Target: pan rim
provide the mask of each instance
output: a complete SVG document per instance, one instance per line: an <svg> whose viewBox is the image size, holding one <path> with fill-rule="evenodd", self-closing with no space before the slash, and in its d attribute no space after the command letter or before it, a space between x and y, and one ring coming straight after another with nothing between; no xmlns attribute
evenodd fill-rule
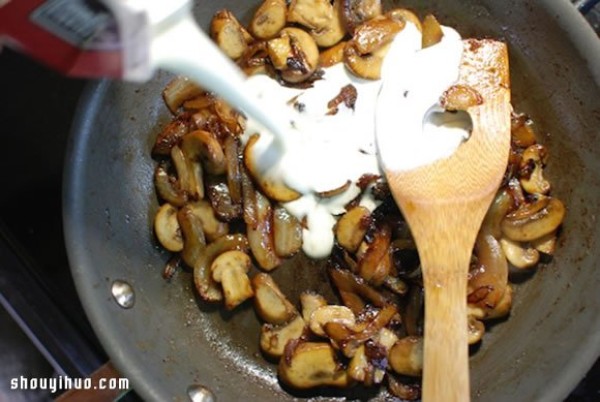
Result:
<svg viewBox="0 0 600 402"><path fill-rule="evenodd" d="M141 366L133 364L128 351L116 338L109 335L114 330L110 321L102 318L107 315L103 304L98 303L91 297L93 285L88 276L86 267L89 259L78 244L83 229L73 217L82 214L84 206L77 202L75 195L80 193L83 182L82 172L78 169L71 168L81 163L85 154L87 139L93 131L93 122L103 96L112 82L108 80L89 82L82 95L73 122L65 159L63 179L63 223L66 249L72 274L81 302L94 330L111 359L119 370L128 377L137 393L147 400L165 400L164 390L159 382L148 381ZM564 33L568 35L569 40L588 63L588 68L596 84L600 86L600 41L590 26L568 1L540 0L541 3L555 14ZM569 364L571 368L562 376L545 385L539 400L561 400L568 395L594 363L600 354L600 344L591 331L581 341ZM600 318L595 326L600 329Z"/></svg>

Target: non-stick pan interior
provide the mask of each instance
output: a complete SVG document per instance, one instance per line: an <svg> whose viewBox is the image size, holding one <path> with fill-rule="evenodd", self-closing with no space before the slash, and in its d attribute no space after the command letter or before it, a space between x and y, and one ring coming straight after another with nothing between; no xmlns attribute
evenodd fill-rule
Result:
<svg viewBox="0 0 600 402"><path fill-rule="evenodd" d="M161 72L150 82L140 85L103 81L90 86L80 106L66 162L64 216L67 244L72 270L82 301L95 329L115 364L131 381L137 392L149 401L188 400L188 388L193 385L202 385L222 401L238 400L279 401L293 398L277 384L274 365L265 362L258 349L259 323L250 305L230 313L204 304L194 295L190 273L180 272L169 284L160 275L168 257L153 237L152 222L157 206L152 180L154 165L149 153L156 134L170 116L159 95L171 76ZM518 285L510 319L491 328L471 362L473 399L481 401L503 401L562 400L598 357L600 328L599 303L596 294L600 284L597 217L600 204L600 136L600 44L568 1L462 1L388 1L390 7L408 6L421 14L432 10L444 24L456 26L463 35L506 39L510 46L513 99L517 110L530 114L539 125L550 150L549 174L556 194L569 208L555 259ZM300 257L279 268L274 275L287 294L295 296L305 288L327 292L327 279L317 264ZM203 0L195 6L196 15L205 27L216 10L227 7L245 21L259 2ZM127 281L135 291L135 305L128 310L118 306L110 292L115 280ZM345 395L351 399L384 398L380 395L356 388L337 394L327 391L326 396Z"/></svg>

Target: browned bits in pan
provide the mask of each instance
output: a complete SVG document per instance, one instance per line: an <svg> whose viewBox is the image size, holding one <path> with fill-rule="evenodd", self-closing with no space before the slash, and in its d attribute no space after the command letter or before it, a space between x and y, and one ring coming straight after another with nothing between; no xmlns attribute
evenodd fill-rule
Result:
<svg viewBox="0 0 600 402"><path fill-rule="evenodd" d="M301 253L305 223L282 205L302 196L271 172L261 171L252 151L261 137L246 132L246 121L243 115L218 98L183 77L176 77L166 87L162 96L174 119L159 130L151 152L157 162L153 178L159 205L152 225L158 243L172 254L161 275L168 281L180 267L192 272L194 287L202 300L234 310L251 301L262 326L258 336L261 353L277 363L280 381L290 388L347 387L358 383L367 387L386 384L389 394L407 401L420 398L424 296L418 254L407 224L393 201L387 183L376 175L365 175L356 183L348 182L336 189L315 195L321 200L334 197L353 184L372 194L379 205L372 211L359 204L359 197L347 203L334 228L335 247L319 274L328 278L335 297L321 295L308 288L300 292L299 301L288 297L270 273L295 255ZM323 76L322 68L342 62L351 73L360 78L377 79L391 40L410 23L422 32L422 47L434 46L444 37L441 25L432 14L422 20L410 10L399 8L384 12L380 0L264 0L255 12L247 29L227 10L220 11L212 20L211 33L217 45L248 74L267 74L283 85L306 89ZM485 218L476 240L468 276L468 325L470 345L483 341L487 321L509 315L514 291L510 279L512 269L535 269L545 256L553 255L567 207L555 196L545 170L550 157L548 149L538 142L535 127L529 116L514 113L511 120L512 148L503 183ZM440 105L449 111L463 111L480 104L482 96L467 85L453 85L441 96ZM326 106L332 115L342 106L353 110L358 94L354 85L347 85ZM300 110L304 107L292 98L289 104Z"/></svg>

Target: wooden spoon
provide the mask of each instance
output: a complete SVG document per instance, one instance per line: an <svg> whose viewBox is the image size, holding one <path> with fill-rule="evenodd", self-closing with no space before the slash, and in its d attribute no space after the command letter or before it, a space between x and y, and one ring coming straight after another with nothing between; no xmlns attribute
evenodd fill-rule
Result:
<svg viewBox="0 0 600 402"><path fill-rule="evenodd" d="M425 291L425 317L423 391L423 402L449 401L464 402L470 400L467 329L467 276L474 243L484 217L500 184L506 169L510 147L510 116L511 112L507 48L505 44L490 40L464 40L459 83L475 89L481 96L482 104L468 107L466 111L472 119L471 137L450 156L428 165L405 171L390 171L383 163L386 176L393 195L411 229L420 255ZM377 137L388 135L377 131Z"/></svg>

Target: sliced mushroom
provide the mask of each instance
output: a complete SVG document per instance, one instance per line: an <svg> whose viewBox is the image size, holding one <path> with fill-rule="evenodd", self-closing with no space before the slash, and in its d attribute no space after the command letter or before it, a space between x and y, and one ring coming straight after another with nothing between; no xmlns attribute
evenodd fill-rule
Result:
<svg viewBox="0 0 600 402"><path fill-rule="evenodd" d="M343 62L344 56L344 48L347 42L341 41L333 46L320 52L319 59L319 66L324 68L332 66L338 63Z"/></svg>
<svg viewBox="0 0 600 402"><path fill-rule="evenodd" d="M508 265L502 249L498 241L491 234L480 231L476 241L475 251L478 261L477 267L469 272L469 276L468 287L469 291L468 298L469 303L475 304L486 311L495 308L502 298L508 282Z"/></svg>
<svg viewBox="0 0 600 402"><path fill-rule="evenodd" d="M302 315L305 321L309 322L312 315L314 311L323 306L327 306L327 300L321 295L313 292L305 291L300 296L300 301L302 309Z"/></svg>
<svg viewBox="0 0 600 402"><path fill-rule="evenodd" d="M336 358L335 350L328 343L304 342L298 342L289 345L285 351L285 355L280 361L278 368L279 377L283 383L291 387L299 389L306 389L324 386L344 387L348 385L349 379L346 372Z"/></svg>
<svg viewBox="0 0 600 402"><path fill-rule="evenodd" d="M443 32L441 26L433 14L429 14L424 17L422 24L422 48L426 48L434 45L440 42L443 36Z"/></svg>
<svg viewBox="0 0 600 402"><path fill-rule="evenodd" d="M190 111L197 111L207 109L214 105L217 99L213 93L209 92L203 92L196 96L191 97L184 101L183 104L184 109Z"/></svg>
<svg viewBox="0 0 600 402"><path fill-rule="evenodd" d="M176 114L180 106L186 101L196 97L204 93L204 90L193 81L184 76L178 76L169 82L164 89L162 95L165 103L169 109L174 114Z"/></svg>
<svg viewBox="0 0 600 402"><path fill-rule="evenodd" d="M306 324L301 316L298 316L288 323L282 326L275 326L271 324L264 324L261 329L260 340L260 346L262 351L267 355L273 358L278 358L284 355L286 344L291 341L303 337L307 331L307 327Z"/></svg>
<svg viewBox="0 0 600 402"><path fill-rule="evenodd" d="M368 359L366 353L365 349L365 345L360 345L353 357L349 360L347 372L349 377L356 381L362 382L366 382L367 376L374 370Z"/></svg>
<svg viewBox="0 0 600 402"><path fill-rule="evenodd" d="M342 19L347 31L352 35L357 27L364 22L372 19L382 14L382 7L381 0L341 0Z"/></svg>
<svg viewBox="0 0 600 402"><path fill-rule="evenodd" d="M250 24L250 30L255 37L261 39L269 39L274 37L285 27L286 21L287 9L285 0L265 0L255 12Z"/></svg>
<svg viewBox="0 0 600 402"><path fill-rule="evenodd" d="M504 238L500 238L500 244L508 261L515 267L521 269L529 268L535 266L539 260L539 252L537 249L530 247L525 247L517 242Z"/></svg>
<svg viewBox="0 0 600 402"><path fill-rule="evenodd" d="M231 195L230 188L225 182L220 180L220 177L215 180L215 177L209 177L209 182L207 186L207 195L215 215L215 219L222 221L218 223L230 222L242 216L242 207L241 203L235 203Z"/></svg>
<svg viewBox="0 0 600 402"><path fill-rule="evenodd" d="M409 376L421 376L423 365L423 338L421 337L410 336L401 339L395 343L393 347L389 350L388 359L391 367L396 373Z"/></svg>
<svg viewBox="0 0 600 402"><path fill-rule="evenodd" d="M329 0L292 0L289 7L288 22L297 23L309 29L318 46L325 47L333 46L341 40L345 33L340 10L339 0L335 0L332 5Z"/></svg>
<svg viewBox="0 0 600 402"><path fill-rule="evenodd" d="M377 286L381 285L390 273L392 263L390 250L391 240L391 226L385 223L378 226L367 242L367 247L363 254L359 257L358 264L358 273L360 277L364 279L369 283Z"/></svg>
<svg viewBox="0 0 600 402"><path fill-rule="evenodd" d="M297 253L302 248L302 227L300 222L296 217L292 215L283 207L275 207L273 213L274 248L277 255L282 258L289 257Z"/></svg>
<svg viewBox="0 0 600 402"><path fill-rule="evenodd" d="M184 241L184 246L181 252L182 259L189 267L193 267L200 256L205 250L206 241L200 218L194 213L193 209L189 204L180 209L177 215L177 219L179 223Z"/></svg>
<svg viewBox="0 0 600 402"><path fill-rule="evenodd" d="M507 316L510 312L512 305L512 296L513 292L512 285L508 284L502 297L502 298L493 309L486 310L484 317L481 319L487 320L499 318Z"/></svg>
<svg viewBox="0 0 600 402"><path fill-rule="evenodd" d="M248 45L252 40L251 36L245 29L231 12L227 10L219 10L212 18L210 30L212 37L219 47L226 55L232 59L236 59L242 56Z"/></svg>
<svg viewBox="0 0 600 402"><path fill-rule="evenodd" d="M152 151L152 156L169 156L173 146L179 143L182 137L190 131L192 125L189 113L182 113L166 125L163 130L159 133L155 141Z"/></svg>
<svg viewBox="0 0 600 402"><path fill-rule="evenodd" d="M356 251L363 240L370 224L370 212L366 207L358 206L351 209L342 216L338 221L335 228L335 231L337 242L348 251L352 253L356 252Z"/></svg>
<svg viewBox="0 0 600 402"><path fill-rule="evenodd" d="M402 8L398 8L389 11L385 13L386 17L406 23L408 22L414 24L416 28L420 31L422 31L422 26L420 21L418 17L411 11L407 9Z"/></svg>
<svg viewBox="0 0 600 402"><path fill-rule="evenodd" d="M236 205L242 205L242 175L241 171L242 167L241 160L241 145L238 137L231 136L227 136L223 145L226 162L226 166L227 184L232 203Z"/></svg>
<svg viewBox="0 0 600 402"><path fill-rule="evenodd" d="M319 47L330 47L340 42L344 37L346 33L344 23L342 17L341 4L342 0L333 0L333 13L330 21L323 27L316 28L311 30L311 35Z"/></svg>
<svg viewBox="0 0 600 402"><path fill-rule="evenodd" d="M229 225L225 222L219 220L210 202L202 200L187 204L189 207L201 222L202 228L207 240L211 242L222 236L227 234L229 231Z"/></svg>
<svg viewBox="0 0 600 402"><path fill-rule="evenodd" d="M270 271L281 265L281 259L275 252L273 225L273 210L269 199L259 192L255 192L256 222L254 225L247 225L247 234L249 243L253 254L260 267L265 270Z"/></svg>
<svg viewBox="0 0 600 402"><path fill-rule="evenodd" d="M421 394L421 387L420 380L416 381L407 381L405 376L402 381L392 374L388 372L388 390L390 394L404 401L416 401L420 400Z"/></svg>
<svg viewBox="0 0 600 402"><path fill-rule="evenodd" d="M292 27L288 27L281 30L278 38L271 39L267 44L268 51L271 58L276 69L280 70L281 78L285 81L291 83L298 83L307 79L315 72L318 65L319 53L317 45L313 38L305 31L301 29Z"/></svg>
<svg viewBox="0 0 600 402"><path fill-rule="evenodd" d="M466 85L457 84L452 86L443 93L440 102L441 106L448 111L467 111L469 108L483 104L483 97L474 88Z"/></svg>
<svg viewBox="0 0 600 402"><path fill-rule="evenodd" d="M187 192L180 187L178 180L168 173L166 163L162 160L157 166L154 176L154 184L159 198L175 206L180 207L184 205L188 200Z"/></svg>
<svg viewBox="0 0 600 402"><path fill-rule="evenodd" d="M382 307L389 303L389 300L374 288L366 283L359 277L348 271L337 268L331 268L329 271L330 276L340 295L344 304L352 310L356 315L360 314L365 306L365 304L362 300L366 300L373 305L377 307Z"/></svg>
<svg viewBox="0 0 600 402"><path fill-rule="evenodd" d="M290 321L293 318L299 314L291 303L285 296L270 275L264 273L260 273L255 276L251 280L255 295L254 300L255 309L260 318L269 324L280 325Z"/></svg>
<svg viewBox="0 0 600 402"><path fill-rule="evenodd" d="M507 238L517 241L532 241L540 238L553 232L559 227L563 220L566 211L564 205L559 199L551 197L544 197L529 204L525 204L515 211L507 215L501 224L502 232Z"/></svg>
<svg viewBox="0 0 600 402"><path fill-rule="evenodd" d="M511 139L513 143L517 146L522 148L526 148L533 145L537 142L535 132L531 121L526 115L522 114L511 114Z"/></svg>
<svg viewBox="0 0 600 402"><path fill-rule="evenodd" d="M212 302L218 302L223 300L223 294L220 285L216 283L212 276L211 266L216 258L227 251L234 250L238 250L244 252L248 252L248 242L244 235L238 234L233 235L224 235L208 245L198 257L194 266L193 276L195 286L199 294L205 301Z"/></svg>
<svg viewBox="0 0 600 402"><path fill-rule="evenodd" d="M251 266L251 261L249 256L244 252L237 250L231 250L223 253L216 258L211 265L212 279L218 283L221 283L225 300L225 305L228 310L232 310L240 304L254 295L254 292L247 274Z"/></svg>
<svg viewBox="0 0 600 402"><path fill-rule="evenodd" d="M362 55L358 50L353 40L347 42L344 48L344 62L346 67L355 75L361 78L373 80L378 80L381 76L381 68L383 59L389 48L389 45L384 45L372 53Z"/></svg>
<svg viewBox="0 0 600 402"><path fill-rule="evenodd" d="M557 239L557 235L556 232L551 232L531 242L531 245L538 251L548 255L553 255L555 251Z"/></svg>
<svg viewBox="0 0 600 402"><path fill-rule="evenodd" d="M536 144L528 147L523 153L521 161L521 171L525 170L527 172L524 177L520 177L520 183L522 187L527 193L536 195L543 194L548 194L551 188L550 183L544 178L543 171L543 167L547 154L546 148L542 145Z"/></svg>
<svg viewBox="0 0 600 402"><path fill-rule="evenodd" d="M244 151L244 163L250 174L264 193L271 199L282 202L288 202L300 198L301 194L287 186L280 177L272 172L261 172L256 157L254 148L259 140L260 136L258 135L252 135L247 142Z"/></svg>
<svg viewBox="0 0 600 402"><path fill-rule="evenodd" d="M485 332L485 325L480 321L476 318L472 316L468 316L468 344L471 345L475 344L481 341Z"/></svg>
<svg viewBox="0 0 600 402"><path fill-rule="evenodd" d="M208 173L217 175L225 173L226 169L225 155L222 147L213 133L203 130L196 130L187 134L182 138L181 147L184 155L192 161L198 161L202 160L204 166Z"/></svg>
<svg viewBox="0 0 600 402"><path fill-rule="evenodd" d="M184 246L180 227L177 218L178 210L173 206L165 202L159 209L154 220L154 231L161 245L166 249L172 252L178 252L182 250Z"/></svg>
<svg viewBox="0 0 600 402"><path fill-rule="evenodd" d="M323 329L325 333L336 347L340 349L345 356L350 358L355 354L358 347L367 341L376 337L378 333L396 317L398 313L395 306L388 304L381 309L371 318L366 321L362 321L352 326L347 325L341 322L331 321L324 324Z"/></svg>
<svg viewBox="0 0 600 402"><path fill-rule="evenodd" d="M397 33L401 31L404 27L404 23L405 22L381 16L364 22L355 29L352 39L359 54L363 55L372 53L391 41Z"/></svg>
<svg viewBox="0 0 600 402"><path fill-rule="evenodd" d="M356 324L356 318L353 312L348 307L336 305L328 305L317 308L311 315L308 323L311 330L315 335L322 336L327 336L323 329L323 327L328 323L333 322L341 324L351 328Z"/></svg>

